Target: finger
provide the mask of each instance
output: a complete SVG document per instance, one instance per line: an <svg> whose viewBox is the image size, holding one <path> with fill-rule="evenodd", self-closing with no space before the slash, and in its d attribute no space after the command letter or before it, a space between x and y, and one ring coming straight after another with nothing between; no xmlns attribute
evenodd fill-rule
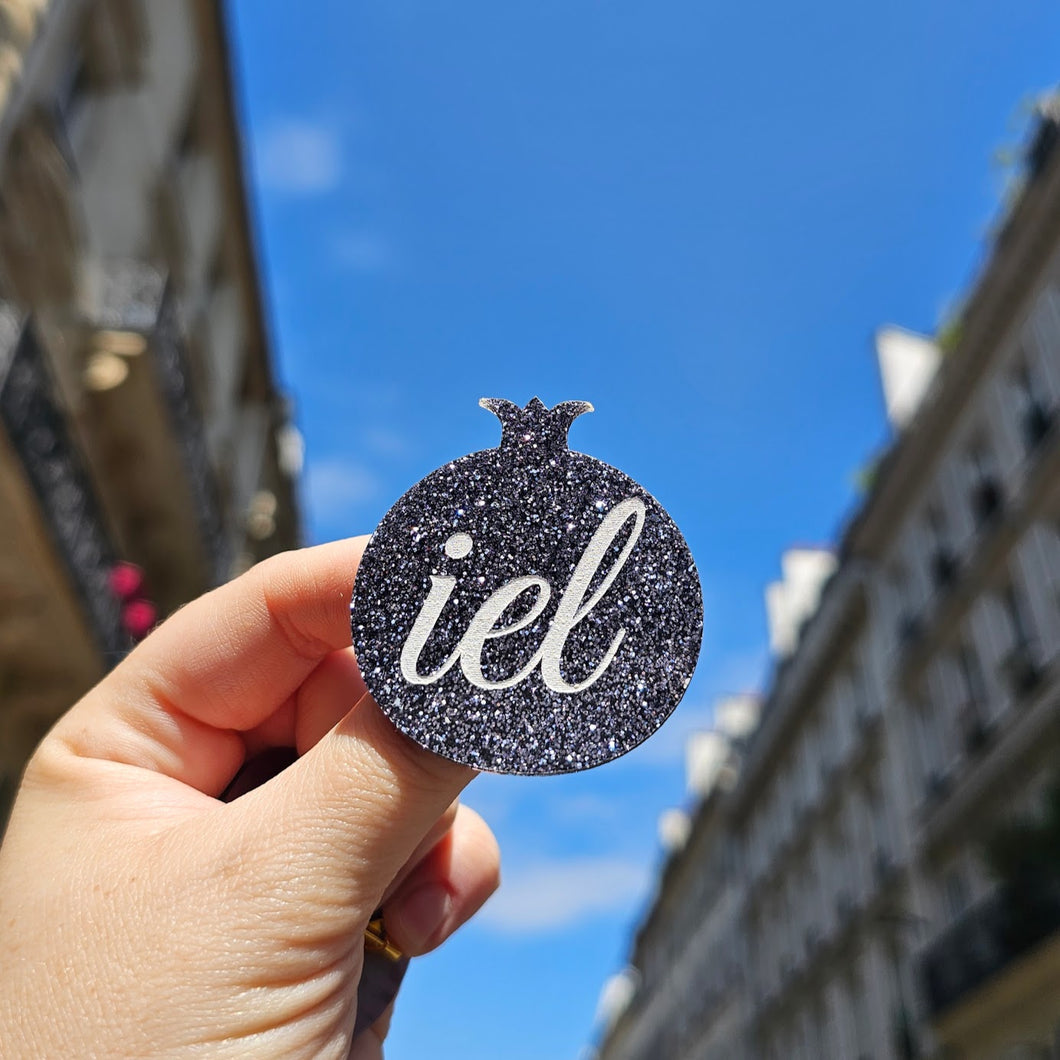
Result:
<svg viewBox="0 0 1060 1060"><path fill-rule="evenodd" d="M275 747L292 748L302 755L327 734L364 695L367 690L360 673L352 647L327 655L291 698L261 723L242 735L248 754Z"/></svg>
<svg viewBox="0 0 1060 1060"><path fill-rule="evenodd" d="M294 743L299 755L304 754L315 745L344 718L351 708L363 698L367 691L351 647L327 656L302 685L295 696L293 726Z"/></svg>
<svg viewBox="0 0 1060 1060"><path fill-rule="evenodd" d="M426 751L397 730L367 694L334 729L282 773L223 809L233 814L225 828L244 843L261 831L261 822L270 821L270 844L261 854L266 865L256 884L266 888L287 877L294 862L311 870L318 893L335 907L370 914L422 841L475 774L472 770Z"/></svg>
<svg viewBox="0 0 1060 1060"><path fill-rule="evenodd" d="M317 744L347 713L351 695L360 689L363 698L363 684L351 650L331 654L309 677L292 702L290 725L282 725L277 733L271 718L267 725L253 732L255 740L278 750L264 753L247 764L234 783L239 786L238 793L243 794L279 773L279 768L267 773L268 762L275 760L281 761L284 768L292 763L295 750L301 755ZM453 800L420 841L383 896L385 901L451 827L456 817L458 802ZM250 779L255 782L240 783L246 773L256 767L260 759L266 767ZM273 758L289 748L292 742L295 746L289 757Z"/></svg>
<svg viewBox="0 0 1060 1060"><path fill-rule="evenodd" d="M414 871L432 850L449 832L457 818L460 807L460 802L455 799L418 844L397 875L384 892L383 903L393 894Z"/></svg>
<svg viewBox="0 0 1060 1060"><path fill-rule="evenodd" d="M499 849L490 828L479 815L466 806L459 806L453 825L408 876L385 905L385 921L388 934L401 951L411 956L423 954L438 946L477 912L498 887L500 867Z"/></svg>
<svg viewBox="0 0 1060 1060"><path fill-rule="evenodd" d="M317 730L337 713L329 694L335 693L337 701L348 702L348 691L343 679L349 670L346 662L356 665L346 653L339 652L328 657L308 680L294 703L298 721L292 721L289 729L298 731L296 736L288 735L288 727L275 739L263 729L255 730L253 736L263 749L246 763L222 797L226 801L233 801L276 776L296 759L296 751L304 751L316 744L325 733ZM456 818L459 801L453 800L418 844L383 895L384 902L451 828ZM296 741L296 748L289 746Z"/></svg>
<svg viewBox="0 0 1060 1060"><path fill-rule="evenodd" d="M357 538L276 556L177 612L142 643L119 667L70 711L53 731L53 739L77 755L127 763L165 773L212 795L222 791L242 763L245 747L239 734L259 726L285 703L328 654L350 646L349 604L357 566L367 538ZM353 669L346 668L347 711L364 689Z"/></svg>

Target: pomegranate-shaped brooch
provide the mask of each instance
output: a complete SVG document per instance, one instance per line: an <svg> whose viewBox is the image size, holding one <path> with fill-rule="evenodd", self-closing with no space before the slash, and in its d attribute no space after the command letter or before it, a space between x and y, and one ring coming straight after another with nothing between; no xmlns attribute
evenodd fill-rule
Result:
<svg viewBox="0 0 1060 1060"><path fill-rule="evenodd" d="M353 641L362 675L374 699L399 729L427 749L479 770L517 774L557 774L590 768L628 752L652 734L673 711L689 684L700 649L703 615L700 582L691 554L679 530L658 502L628 476L595 458L569 449L566 435L576 416L593 409L588 402L565 401L550 410L536 398L523 409L503 399L483 399L480 404L497 415L503 427L500 447L470 454L435 470L411 489L388 511L366 548L357 576L351 611Z"/></svg>

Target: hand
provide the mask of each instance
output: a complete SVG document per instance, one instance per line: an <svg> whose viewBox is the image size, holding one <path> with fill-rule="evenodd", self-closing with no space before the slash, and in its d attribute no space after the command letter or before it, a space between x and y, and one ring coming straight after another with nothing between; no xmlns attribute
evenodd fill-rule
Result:
<svg viewBox="0 0 1060 1060"><path fill-rule="evenodd" d="M474 773L414 746L389 723L365 691L350 645L349 596L365 538L277 556L177 612L56 724L29 762L0 854L0 1040L5 1058L106 1057L372 1058L381 1056L385 1018L351 1045L366 923L382 905L390 938L408 955L434 948L476 911L498 884L498 852L482 819L453 801ZM218 799L249 757L271 747L293 747L301 757L273 779L227 804Z"/></svg>

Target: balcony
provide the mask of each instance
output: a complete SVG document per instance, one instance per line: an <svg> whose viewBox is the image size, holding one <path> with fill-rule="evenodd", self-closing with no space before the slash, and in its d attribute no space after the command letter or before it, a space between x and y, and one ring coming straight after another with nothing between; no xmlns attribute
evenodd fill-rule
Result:
<svg viewBox="0 0 1060 1060"><path fill-rule="evenodd" d="M81 453L69 431L66 416L55 396L55 389L33 326L5 312L0 327L0 347L7 347L6 371L0 371L0 421L35 498L47 531L79 599L101 654L114 663L130 645L121 622L121 604L109 589L109 576L117 557Z"/></svg>
<svg viewBox="0 0 1060 1060"><path fill-rule="evenodd" d="M28 756L55 719L121 658L130 643L122 625L121 605L110 590L109 577L117 551L65 406L59 396L35 328L12 311L0 307L0 537L6 545L0 552L0 674L3 687L0 708L0 789L4 775L13 782Z"/></svg>
<svg viewBox="0 0 1060 1060"><path fill-rule="evenodd" d="M232 563L231 543L226 532L222 487L217 479L196 394L196 377L175 297L164 274L131 260L97 264L95 277L98 297L84 324L88 371L108 369L87 379L84 424L88 456L101 488L101 501L111 515L126 557L144 569L153 594L164 614L228 577Z"/></svg>
<svg viewBox="0 0 1060 1060"><path fill-rule="evenodd" d="M937 1018L1013 968L1017 961L1031 954L1039 945L1060 932L1060 881L1053 880L1021 891L1018 897L1010 892L1002 891L975 906L943 933L925 952L920 961L930 1016Z"/></svg>

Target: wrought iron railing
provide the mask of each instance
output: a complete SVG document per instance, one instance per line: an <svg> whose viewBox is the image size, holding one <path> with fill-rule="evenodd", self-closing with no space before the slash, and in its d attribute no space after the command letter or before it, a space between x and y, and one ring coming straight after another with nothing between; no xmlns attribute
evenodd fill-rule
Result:
<svg viewBox="0 0 1060 1060"><path fill-rule="evenodd" d="M171 417L188 478L200 532L214 583L219 585L229 577L233 559L221 512L218 490L208 450L204 423L193 392L187 350L177 312L177 303L168 285L162 300L152 341L157 378Z"/></svg>
<svg viewBox="0 0 1060 1060"><path fill-rule="evenodd" d="M109 264L104 274L99 326L143 332L150 345L155 376L181 456L191 494L195 515L213 583L218 585L229 577L232 564L231 544L225 530L217 485L207 443L205 425L194 390L186 340L176 297L166 277L157 270L137 262L118 262Z"/></svg>
<svg viewBox="0 0 1060 1060"><path fill-rule="evenodd" d="M109 588L109 575L117 558L83 457L70 431L33 325L6 308L0 310L0 420L33 490L52 539L88 617L96 640L109 666L115 664L130 644L122 626L120 603Z"/></svg>
<svg viewBox="0 0 1060 1060"><path fill-rule="evenodd" d="M1010 889L1001 891L973 907L940 936L924 953L920 965L931 1016L937 1016L986 983L1035 947L1060 931L1060 880L1051 880L1020 888L1018 893Z"/></svg>

